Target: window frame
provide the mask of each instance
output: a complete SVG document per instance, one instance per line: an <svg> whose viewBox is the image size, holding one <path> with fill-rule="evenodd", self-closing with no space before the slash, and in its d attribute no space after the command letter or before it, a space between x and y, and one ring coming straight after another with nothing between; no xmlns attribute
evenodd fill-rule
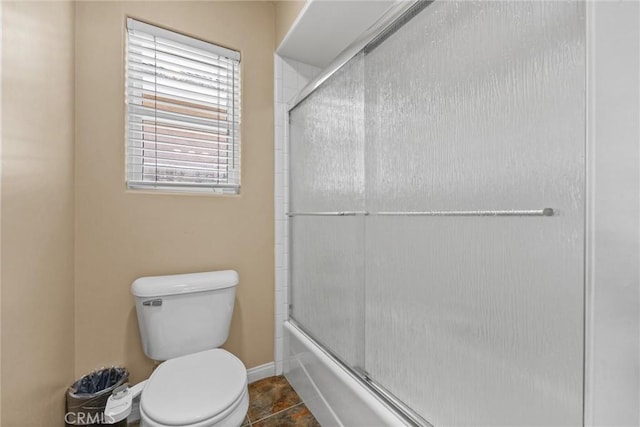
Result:
<svg viewBox="0 0 640 427"><path fill-rule="evenodd" d="M240 52L225 47L141 21L127 16L125 26L125 49L124 53L125 71L124 87L125 91L125 182L128 190L140 191L239 195L241 186L241 57ZM224 92L229 98L226 111L202 104L197 104L198 100L186 97L166 95L155 88L151 90L143 88L143 83L131 83L129 59L131 52L130 43L131 33L137 31L153 37L154 53L157 46L156 37L220 56L219 60L211 60L210 66L219 66L220 61L229 63L222 69L228 73L227 82L231 89ZM213 147L200 147L208 151L215 151L219 160L220 151L226 151L225 163L225 172L221 172L220 163L217 164L218 169L212 168L202 174L213 173L216 178L205 177L204 179L213 180L217 178L218 182L197 182L201 177L193 176L191 182L187 179L191 176L179 175L179 180L173 181L159 179L160 174L157 167L158 151L157 145L163 143L155 132L147 132L144 127L150 125L157 129L160 122L152 120L145 123L145 119L138 117L134 118L136 109L152 108L156 118L166 118L177 114L182 117L175 119L178 135L169 135L179 142L181 133L184 138L188 138L193 129L180 130L180 124L184 123L186 127L201 125L212 119L205 113L225 115L226 119L215 118L222 128L227 127L229 133L227 149L221 147L222 136L210 135ZM173 158L168 154L162 160L173 165L163 167L164 171L173 170L177 173L189 170L189 166L176 164L190 161ZM143 162L148 158L144 150L155 150L156 160L156 173L149 173ZM155 134L155 140L149 140L157 148L146 148L144 138L147 133ZM188 108L196 109L199 113L188 115ZM195 79L205 80L202 76L188 75ZM190 151L186 156L201 156ZM154 106L145 105L145 99L149 100ZM144 176L151 176L155 179L146 180ZM157 68L158 64L144 66ZM158 103L166 103L163 109ZM224 181L219 177L225 175Z"/></svg>

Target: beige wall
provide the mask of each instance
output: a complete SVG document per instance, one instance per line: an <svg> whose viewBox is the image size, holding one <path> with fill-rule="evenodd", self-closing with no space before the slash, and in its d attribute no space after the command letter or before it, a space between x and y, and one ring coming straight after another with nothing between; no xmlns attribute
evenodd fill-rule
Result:
<svg viewBox="0 0 640 427"><path fill-rule="evenodd" d="M39 426L62 425L65 388L73 381L74 351L73 237L74 223L73 194L74 70L74 6L69 3L2 2L2 92L1 233L1 292L2 426Z"/></svg>
<svg viewBox="0 0 640 427"><path fill-rule="evenodd" d="M76 376L99 366L124 363L131 370L133 382L149 376L153 364L142 353L130 284L136 277L232 268L239 272L240 281L230 337L225 347L242 359L248 368L273 361L274 299L273 134L273 87L274 5L270 2L79 2L76 7L76 275ZM124 179L124 79L123 48L126 15L242 51L242 191L240 196L230 196L149 194L126 191Z"/></svg>
<svg viewBox="0 0 640 427"><path fill-rule="evenodd" d="M275 2L275 47L277 48L280 44L306 3L306 0L279 0Z"/></svg>

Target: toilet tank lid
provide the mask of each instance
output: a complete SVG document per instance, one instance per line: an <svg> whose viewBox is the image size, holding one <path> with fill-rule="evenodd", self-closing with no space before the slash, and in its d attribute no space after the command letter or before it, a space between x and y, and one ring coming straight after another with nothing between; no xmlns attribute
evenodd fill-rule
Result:
<svg viewBox="0 0 640 427"><path fill-rule="evenodd" d="M142 277L135 280L132 285L132 292L135 297L154 297L206 291L232 287L237 285L239 280L238 273L233 270L225 270L223 271L216 271L196 273L160 276Z"/></svg>

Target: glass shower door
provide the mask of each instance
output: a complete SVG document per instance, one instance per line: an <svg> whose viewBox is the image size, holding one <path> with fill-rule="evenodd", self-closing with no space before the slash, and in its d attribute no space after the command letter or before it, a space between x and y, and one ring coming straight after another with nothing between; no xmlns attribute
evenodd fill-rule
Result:
<svg viewBox="0 0 640 427"><path fill-rule="evenodd" d="M364 209L363 72L363 57L359 54L317 90L290 112L290 156L291 232L290 261L292 317L303 329L349 366L362 366L364 357L364 219L362 213Z"/></svg>
<svg viewBox="0 0 640 427"><path fill-rule="evenodd" d="M437 0L365 55L366 208L370 213L366 226L365 370L376 382L434 425L576 425L582 424L584 167L585 161L585 67L584 2L441 2ZM553 207L555 216L500 216L410 215L416 212L510 210L536 210Z"/></svg>

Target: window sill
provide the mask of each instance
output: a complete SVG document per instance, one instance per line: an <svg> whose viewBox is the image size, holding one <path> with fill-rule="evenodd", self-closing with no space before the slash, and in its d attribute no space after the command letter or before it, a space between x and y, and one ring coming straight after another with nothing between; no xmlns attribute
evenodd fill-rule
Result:
<svg viewBox="0 0 640 427"><path fill-rule="evenodd" d="M240 191L238 188L238 192L220 192L207 188L198 189L188 188L183 189L166 187L154 188L139 188L125 187L125 193L134 195L152 195L175 196L208 197L241 197Z"/></svg>

